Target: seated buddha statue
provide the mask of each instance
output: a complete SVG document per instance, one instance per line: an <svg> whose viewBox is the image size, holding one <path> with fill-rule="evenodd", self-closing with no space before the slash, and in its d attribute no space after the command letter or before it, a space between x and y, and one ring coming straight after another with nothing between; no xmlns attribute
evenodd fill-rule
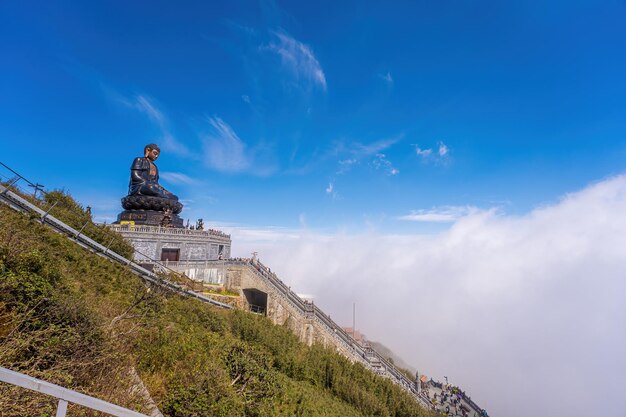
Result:
<svg viewBox="0 0 626 417"><path fill-rule="evenodd" d="M135 158L131 166L131 171L128 196L138 195L159 197L178 201L178 197L165 189L158 183L159 177L158 168L154 162L160 156L160 148L155 144L150 144L144 147L144 156Z"/></svg>

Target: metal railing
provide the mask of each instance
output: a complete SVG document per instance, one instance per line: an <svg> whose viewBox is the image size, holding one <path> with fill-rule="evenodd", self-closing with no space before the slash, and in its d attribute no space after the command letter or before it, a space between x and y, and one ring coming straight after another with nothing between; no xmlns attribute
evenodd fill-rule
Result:
<svg viewBox="0 0 626 417"><path fill-rule="evenodd" d="M250 304L249 309L249 311L255 314L264 315L266 311L266 309L262 306L261 306Z"/></svg>
<svg viewBox="0 0 626 417"><path fill-rule="evenodd" d="M151 234L155 233L160 234L194 236L213 236L223 238L229 240L231 236L218 230L211 229L203 230L180 228L172 228L155 226L145 225L114 224L113 224L109 224L108 227L118 232L125 232L144 233Z"/></svg>
<svg viewBox="0 0 626 417"><path fill-rule="evenodd" d="M81 393L41 380L10 370L6 368L0 367L0 381L27 389L53 397L59 400L56 413L56 417L66 417L68 403L76 404L94 410L118 417L150 417L148 416L116 405Z"/></svg>

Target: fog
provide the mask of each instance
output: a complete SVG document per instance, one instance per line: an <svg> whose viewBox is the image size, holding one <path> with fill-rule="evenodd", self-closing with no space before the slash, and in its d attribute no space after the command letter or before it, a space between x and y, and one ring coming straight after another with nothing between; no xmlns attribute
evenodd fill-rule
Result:
<svg viewBox="0 0 626 417"><path fill-rule="evenodd" d="M390 235L381 233L321 235L307 230L290 231L231 229L235 256L246 256L257 250L262 261L277 273L295 292L315 295L315 301L340 324L352 324L352 302L356 302L356 326L371 339L383 342L420 371L441 381L447 375L451 384L459 386L493 416L623 416L626 360L626 175L599 182L522 216L512 216L499 209L473 210L442 232L426 235Z"/></svg>

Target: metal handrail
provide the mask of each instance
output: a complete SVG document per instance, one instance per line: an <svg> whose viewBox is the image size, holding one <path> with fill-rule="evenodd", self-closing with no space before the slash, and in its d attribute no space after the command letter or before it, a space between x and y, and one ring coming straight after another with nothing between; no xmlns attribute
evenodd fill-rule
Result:
<svg viewBox="0 0 626 417"><path fill-rule="evenodd" d="M25 374L13 371L6 368L0 367L0 381L34 391L59 399L57 408L56 417L65 417L68 403L72 403L111 415L119 417L150 417L148 416L90 396L41 380L29 376Z"/></svg>
<svg viewBox="0 0 626 417"><path fill-rule="evenodd" d="M112 224L106 225L113 230L120 232L151 233L177 235L200 236L213 236L229 239L231 236L218 230L211 229L205 230L197 230L182 228L169 228L157 226L145 225Z"/></svg>

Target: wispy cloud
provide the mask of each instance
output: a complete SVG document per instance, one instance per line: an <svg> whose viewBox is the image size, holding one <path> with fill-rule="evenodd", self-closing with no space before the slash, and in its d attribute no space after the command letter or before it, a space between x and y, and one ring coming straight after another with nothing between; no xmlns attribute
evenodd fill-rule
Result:
<svg viewBox="0 0 626 417"><path fill-rule="evenodd" d="M299 223L301 228L307 228L306 214L304 213L300 213L299 216Z"/></svg>
<svg viewBox="0 0 626 417"><path fill-rule="evenodd" d="M336 156L344 156L338 162L338 167L334 175L342 175L351 171L354 167L362 162L373 166L375 169L383 171L390 175L396 175L400 172L391 162L382 151L386 150L402 140L405 134L400 134L395 136L374 141L369 143L353 142L348 144L343 140L336 143L332 153Z"/></svg>
<svg viewBox="0 0 626 417"><path fill-rule="evenodd" d="M416 144L415 149L417 155L422 157L425 158L429 157L432 153L432 149L422 149L418 146Z"/></svg>
<svg viewBox="0 0 626 417"><path fill-rule="evenodd" d="M258 145L252 148L248 147L244 142L237 134L232 127L219 117L215 116L208 118L211 132L203 138L204 152L204 159L206 164L215 170L228 173L236 173L247 172L256 175L264 176L272 174L277 168L271 164L260 162L263 152L268 150Z"/></svg>
<svg viewBox="0 0 626 417"><path fill-rule="evenodd" d="M302 237L302 230L291 229L273 226L259 227L255 227L232 224L221 224L210 221L206 224L215 224L215 226L226 233L230 234L233 241L240 242L251 249L243 253L239 253L233 256L250 256L250 253L254 251L254 247L249 245L258 245L262 244L293 241ZM299 221L302 221L302 216L299 216Z"/></svg>
<svg viewBox="0 0 626 417"><path fill-rule="evenodd" d="M385 73L387 74L378 74L380 78L384 81L389 85L393 85L394 81L390 72Z"/></svg>
<svg viewBox="0 0 626 417"><path fill-rule="evenodd" d="M380 153L375 156L372 162L372 164L376 169L381 170L381 169L388 173L388 174L393 176L399 174L400 171L394 167L392 163L386 158L385 154Z"/></svg>
<svg viewBox="0 0 626 417"><path fill-rule="evenodd" d="M273 52L280 56L282 65L289 70L296 79L303 80L318 86L324 90L327 89L326 77L320 64L310 47L297 40L282 30L272 31L271 32L275 39L264 48Z"/></svg>
<svg viewBox="0 0 626 417"><path fill-rule="evenodd" d="M381 139L376 141L365 144L355 142L352 146L351 152L358 157L363 157L368 156L375 155L387 149L395 144L399 142L404 138L404 134L400 134L393 137Z"/></svg>
<svg viewBox="0 0 626 417"><path fill-rule="evenodd" d="M195 185L199 183L199 181L184 174L176 172L161 172L160 177L168 182L175 184Z"/></svg>
<svg viewBox="0 0 626 417"><path fill-rule="evenodd" d="M227 26L236 31L244 34L248 36L256 36L257 34L255 29L251 27L241 24L233 20L229 19L224 19L224 22Z"/></svg>
<svg viewBox="0 0 626 417"><path fill-rule="evenodd" d="M152 103L152 101L145 96L139 94L136 98L135 107L149 116L150 119L157 123L160 127L165 128L165 117L161 111Z"/></svg>
<svg viewBox="0 0 626 417"><path fill-rule="evenodd" d="M358 160L354 158L348 158L350 159L346 159L338 161L339 167L339 168L336 173L337 175L341 175L346 173L351 170L351 169L354 165L358 163Z"/></svg>
<svg viewBox="0 0 626 417"><path fill-rule="evenodd" d="M170 131L167 118L161 110L156 105L154 100L144 95L137 95L131 98L124 97L118 94L116 94L118 101L130 108L137 110L146 115L160 130L162 135L158 143L161 148L168 151L181 156L186 156L190 155L189 148L175 138Z"/></svg>
<svg viewBox="0 0 626 417"><path fill-rule="evenodd" d="M398 217L399 220L419 222L435 222L439 223L454 222L463 217L478 211L477 208L469 206L443 206L430 209L431 210L421 210L413 211L409 214Z"/></svg>
<svg viewBox="0 0 626 417"><path fill-rule="evenodd" d="M248 170L251 165L250 159L246 152L246 146L233 129L219 117L209 117L209 122L212 128L212 132L204 139L205 156L205 160L208 165L216 170L224 172L240 172Z"/></svg>
<svg viewBox="0 0 626 417"><path fill-rule="evenodd" d="M440 157L444 157L448 155L449 149L443 142L439 142L439 144L438 153Z"/></svg>
<svg viewBox="0 0 626 417"><path fill-rule="evenodd" d="M419 157L424 161L445 162L449 156L450 148L442 141L438 141L436 150L433 150L433 148L423 148L419 146L421 145L414 144L415 154Z"/></svg>
<svg viewBox="0 0 626 417"><path fill-rule="evenodd" d="M331 179L328 184L328 185L325 190L326 194L331 197L332 200L337 200L341 199L340 194L337 192L334 179Z"/></svg>

